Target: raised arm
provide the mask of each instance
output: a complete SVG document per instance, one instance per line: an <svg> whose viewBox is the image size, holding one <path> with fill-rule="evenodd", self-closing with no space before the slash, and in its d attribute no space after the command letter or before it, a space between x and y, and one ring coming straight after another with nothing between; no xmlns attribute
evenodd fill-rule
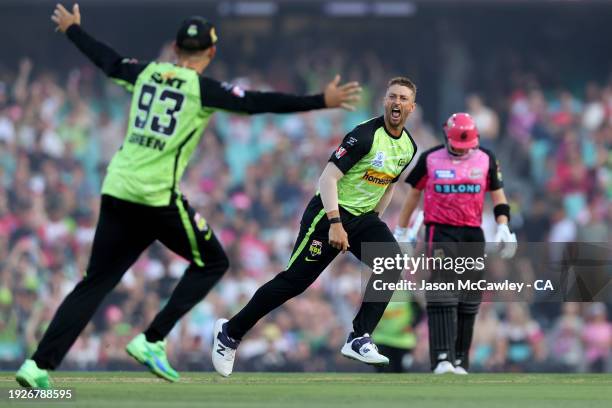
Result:
<svg viewBox="0 0 612 408"><path fill-rule="evenodd" d="M134 59L124 58L109 46L96 40L82 29L80 25L81 21L80 9L78 4L73 5L72 14L63 5L58 4L51 18L57 25L57 30L65 33L68 37L82 53L86 56L109 77L130 84L134 84L138 76L147 64L138 64Z"/></svg>
<svg viewBox="0 0 612 408"><path fill-rule="evenodd" d="M249 114L268 113L287 113L329 108L341 108L354 111L353 103L359 100L361 89L357 82L350 82L339 86L340 76L337 77L327 85L324 93L306 96L275 92L246 91L235 85L224 83L205 77L200 77L201 106Z"/></svg>

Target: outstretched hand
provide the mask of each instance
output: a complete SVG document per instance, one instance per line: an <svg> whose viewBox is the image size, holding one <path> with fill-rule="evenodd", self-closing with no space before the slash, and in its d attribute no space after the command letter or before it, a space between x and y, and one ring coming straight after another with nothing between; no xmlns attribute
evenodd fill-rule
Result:
<svg viewBox="0 0 612 408"><path fill-rule="evenodd" d="M324 93L325 103L327 108L341 108L346 110L355 111L355 106L354 104L360 100L360 96L362 89L358 82L350 82L340 85L340 75L336 75L334 79L329 83L326 86Z"/></svg>
<svg viewBox="0 0 612 408"><path fill-rule="evenodd" d="M63 34L73 24L80 25L81 21L80 9L78 4L74 4L72 9L72 13L67 10L63 5L58 3L51 18L51 20L57 24L56 31L60 30Z"/></svg>

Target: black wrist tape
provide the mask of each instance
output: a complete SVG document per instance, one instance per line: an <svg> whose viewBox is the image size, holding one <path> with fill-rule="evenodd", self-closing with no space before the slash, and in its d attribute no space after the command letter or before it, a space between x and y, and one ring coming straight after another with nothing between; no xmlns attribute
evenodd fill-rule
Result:
<svg viewBox="0 0 612 408"><path fill-rule="evenodd" d="M508 219L509 222L510 218L510 207L508 204L502 203L504 204L499 204L494 207L494 214L495 218L500 217L498 216L505 215Z"/></svg>

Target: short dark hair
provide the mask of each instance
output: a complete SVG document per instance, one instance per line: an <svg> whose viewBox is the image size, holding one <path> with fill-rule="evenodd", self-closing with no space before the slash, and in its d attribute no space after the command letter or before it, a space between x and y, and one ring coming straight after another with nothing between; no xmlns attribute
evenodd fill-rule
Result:
<svg viewBox="0 0 612 408"><path fill-rule="evenodd" d="M388 81L387 88L388 88L394 85L399 85L404 86L410 89L413 93L416 99L417 89L416 85L410 80L410 79L406 77L399 76L393 78Z"/></svg>

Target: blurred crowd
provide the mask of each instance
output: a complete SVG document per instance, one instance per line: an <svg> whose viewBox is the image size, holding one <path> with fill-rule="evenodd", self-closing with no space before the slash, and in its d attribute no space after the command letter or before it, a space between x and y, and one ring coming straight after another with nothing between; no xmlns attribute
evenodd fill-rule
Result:
<svg viewBox="0 0 612 408"><path fill-rule="evenodd" d="M87 265L100 202L99 191L106 165L123 140L129 96L85 63L65 75L43 69L26 58L16 66L0 71L0 365L12 367L32 352L61 300L81 278ZM346 78L360 80L364 87L363 101L355 112L323 111L294 115L263 115L250 117L218 112L208 128L180 187L193 206L208 219L230 255L231 269L211 294L179 323L168 338L170 361L179 369L210 370L211 331L215 318L232 316L250 297L256 288L284 268L293 246L303 208L316 189L316 181L323 166L343 135L358 123L379 114L386 80L396 71L375 54L366 54L359 69L351 70L345 61L333 61L323 51L296 58L297 72L275 60L257 70L231 70L221 61L213 62L211 76L220 80L231 79L246 88L319 91L337 68L344 71ZM542 88L535 76L524 73L512 78L514 89L491 108L486 94L466 94L463 108L475 117L483 145L494 150L500 160L512 209L512 226L522 242L609 242L612 220L612 83L587 83L575 91ZM474 371L610 371L612 341L611 302L603 303L484 303L477 322L472 358ZM342 359L338 351L348 333L360 296L361 283L358 263L348 255L337 258L310 289L261 321L241 344L237 369L314 371L331 370L366 370L370 369ZM63 363L63 368L94 369L138 368L122 349L130 338L144 329L169 296L187 262L155 243L132 267L102 305ZM409 370L427 370L427 320L414 316L403 330L415 338L403 366ZM419 108L406 125L422 151L443 141L439 129L426 124ZM406 187L400 186L384 218L394 227ZM483 224L488 237L494 232L492 211L488 206ZM298 76L299 90L291 81Z"/></svg>

